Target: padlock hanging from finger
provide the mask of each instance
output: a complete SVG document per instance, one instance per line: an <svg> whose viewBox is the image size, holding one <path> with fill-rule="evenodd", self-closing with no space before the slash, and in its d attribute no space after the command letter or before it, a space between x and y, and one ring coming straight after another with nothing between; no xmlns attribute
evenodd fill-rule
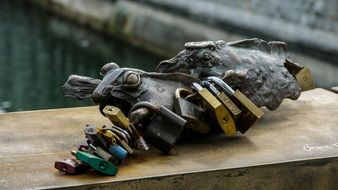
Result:
<svg viewBox="0 0 338 190"><path fill-rule="evenodd" d="M163 106L158 107L148 102L141 101L133 105L129 112L129 119L132 112L137 109L144 107L149 109L149 111L153 113L151 117L151 121L148 126L145 127L143 134L147 142L148 142L156 148L163 152L163 153L168 154L173 147L181 136L187 121L170 110Z"/></svg>
<svg viewBox="0 0 338 190"><path fill-rule="evenodd" d="M249 99L241 92L237 89L238 90L234 90L222 80L216 77L207 77L207 80L212 82L219 86L225 93L227 93L234 103L240 107L242 113L239 119L238 120L238 130L242 133L244 134L256 121L264 115L263 111L259 108Z"/></svg>
<svg viewBox="0 0 338 190"><path fill-rule="evenodd" d="M103 110L103 112L108 119L115 125L122 127L126 130L131 134L135 141L132 145L134 144L135 145L134 147L140 150L144 151L149 149L149 148L143 137L141 136L137 130L130 125L132 125L128 119L118 107L107 105Z"/></svg>
<svg viewBox="0 0 338 190"><path fill-rule="evenodd" d="M187 128L191 129L191 130L204 134L206 134L210 131L210 127L207 122L206 111L201 107L183 98L182 97L182 93L185 93L186 96L192 94L192 92L191 92L186 89L182 88L178 88L175 92L174 109L177 114L186 120L187 120Z"/></svg>
<svg viewBox="0 0 338 190"><path fill-rule="evenodd" d="M210 112L213 117L214 117L218 124L222 129L227 136L234 136L236 133L236 126L232 117L229 111L212 93L205 88L203 88L200 84L196 83L192 83L192 87L197 93L202 100L202 101L205 106Z"/></svg>
<svg viewBox="0 0 338 190"><path fill-rule="evenodd" d="M226 106L232 115L235 121L236 122L240 116L241 112L241 111L237 106L236 104L232 102L232 101L223 91L221 92L214 86L209 82L207 81L203 81L202 80L201 85L207 88L212 94L216 96L221 103Z"/></svg>

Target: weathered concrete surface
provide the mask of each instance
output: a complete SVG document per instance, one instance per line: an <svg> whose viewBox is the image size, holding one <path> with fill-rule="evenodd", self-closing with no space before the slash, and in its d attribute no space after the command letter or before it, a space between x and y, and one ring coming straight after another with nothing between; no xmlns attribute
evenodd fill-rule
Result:
<svg viewBox="0 0 338 190"><path fill-rule="evenodd" d="M79 186L83 189L98 187L102 189L213 189L283 189L335 189L338 184L338 127L338 95L322 89L317 89L304 92L297 101L285 100L279 109L273 112L266 111L264 117L250 130L243 136L229 139L221 135L197 140L193 142L178 145L171 156L160 155L157 151L139 152L128 158L127 163L119 168L119 172L116 177L104 176L94 172L76 176L62 176L53 167L54 161L65 158L70 157L70 150L74 148L84 140L83 126L88 123L98 125L109 124L108 120L101 116L96 107L91 107L10 113L0 115L0 189L23 189L73 187Z"/></svg>

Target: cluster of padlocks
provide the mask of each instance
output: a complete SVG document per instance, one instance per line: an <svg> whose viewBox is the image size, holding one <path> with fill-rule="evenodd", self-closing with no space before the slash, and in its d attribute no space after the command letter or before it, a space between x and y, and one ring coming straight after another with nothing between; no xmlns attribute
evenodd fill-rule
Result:
<svg viewBox="0 0 338 190"><path fill-rule="evenodd" d="M209 77L199 83L191 83L191 89L178 88L175 93L174 108L171 110L163 106L143 101L138 102L131 107L127 116L117 107L108 105L101 110L106 117L112 122L112 126L95 127L91 125L87 125L84 130L87 141L87 145L80 145L76 151L71 151L76 159L67 159L55 162L55 168L66 174L76 174L84 172L91 168L108 175L116 175L118 170L117 166L123 163L130 153L132 155L135 149L145 151L149 149L148 144L166 154L170 153L175 144L182 136L185 131L192 131L195 133L207 134L210 130L220 128L228 136L234 136L237 131L244 133L263 115L263 111L259 108L242 93L238 90L234 90L222 80L216 77Z"/></svg>

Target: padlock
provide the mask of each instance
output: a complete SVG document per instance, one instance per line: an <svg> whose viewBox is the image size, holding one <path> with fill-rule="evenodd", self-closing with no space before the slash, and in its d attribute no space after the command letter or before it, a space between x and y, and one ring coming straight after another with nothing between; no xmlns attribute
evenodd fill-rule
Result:
<svg viewBox="0 0 338 190"><path fill-rule="evenodd" d="M90 125L86 125L85 130L84 128L84 132L85 134L87 139L93 144L104 147L104 148L108 148L108 144L104 137L100 134L98 133L97 128L97 127Z"/></svg>
<svg viewBox="0 0 338 190"><path fill-rule="evenodd" d="M99 133L102 133L102 135L105 135L110 138L109 139L113 140L110 142L115 142L120 143L131 155L133 152L129 145L129 141L127 137L124 133L119 130L116 129L112 127L108 127L104 126L103 128L98 128Z"/></svg>
<svg viewBox="0 0 338 190"><path fill-rule="evenodd" d="M186 120L187 120L187 128L203 134L207 134L210 130L210 128L207 122L206 114L205 110L201 107L193 103L188 101L181 97L183 92L186 95L192 94L191 92L183 88L178 88L175 92L175 94L174 109L177 114Z"/></svg>
<svg viewBox="0 0 338 190"><path fill-rule="evenodd" d="M85 151L89 149L89 147L90 146L81 144L79 145L78 146L78 150L83 151Z"/></svg>
<svg viewBox="0 0 338 190"><path fill-rule="evenodd" d="M233 119L230 113L226 107L214 96L208 90L197 83L192 83L192 87L197 93L201 98L206 108L210 111L212 115L216 120L219 126L223 129L224 133L228 136L234 136L236 133L236 127Z"/></svg>
<svg viewBox="0 0 338 190"><path fill-rule="evenodd" d="M89 144L89 145L95 154L105 160L114 164L114 165L118 165L119 161L113 156L109 153L105 151L105 150L98 146L94 146L93 144Z"/></svg>
<svg viewBox="0 0 338 190"><path fill-rule="evenodd" d="M124 134L124 133L117 129L112 126L111 127L103 126L104 127L98 130L101 130L102 129L107 131L108 130L110 131L119 137L119 139L124 140L128 145L129 143L128 137Z"/></svg>
<svg viewBox="0 0 338 190"><path fill-rule="evenodd" d="M86 165L79 161L74 159L65 159L61 161L56 161L54 165L55 168L61 172L65 174L80 174L85 172L88 168Z"/></svg>
<svg viewBox="0 0 338 190"><path fill-rule="evenodd" d="M103 110L104 113L113 124L116 125L120 126L129 131L133 136L136 142L135 143L137 149L144 151L144 150L148 150L149 148L144 139L139 133L129 126L131 125L131 124L128 119L119 108L112 106L107 105Z"/></svg>
<svg viewBox="0 0 338 190"><path fill-rule="evenodd" d="M221 92L214 86L209 82L207 81L203 81L202 80L201 85L209 90L213 95L217 97L219 101L225 105L232 115L234 120L237 121L241 113L241 111L231 100L224 92Z"/></svg>
<svg viewBox="0 0 338 190"><path fill-rule="evenodd" d="M134 124L138 124L143 122L147 119L149 118L149 113L148 109L144 108L140 108L138 109L137 109L132 112L131 113L129 117L130 121L133 121Z"/></svg>
<svg viewBox="0 0 338 190"><path fill-rule="evenodd" d="M111 131L106 129L106 126L101 127L103 128L97 128L98 133L102 135L108 142L112 143L116 143L116 139L115 136L118 136Z"/></svg>
<svg viewBox="0 0 338 190"><path fill-rule="evenodd" d="M103 112L108 119L115 125L117 125L126 129L130 128L129 127L129 121L119 108L114 106L107 105L103 110Z"/></svg>
<svg viewBox="0 0 338 190"><path fill-rule="evenodd" d="M128 152L120 146L115 143L111 144L111 145L108 150L110 154L111 154L121 162L128 156Z"/></svg>
<svg viewBox="0 0 338 190"><path fill-rule="evenodd" d="M99 129L98 132L103 134L111 144L110 145L108 149L108 152L116 158L120 162L122 162L123 159L128 156L128 151L127 151L117 144L115 143L118 141L120 142L121 141L118 136L111 131L102 129ZM133 151L128 145L127 147L129 150L129 152L133 153ZM118 140L116 140L117 138Z"/></svg>
<svg viewBox="0 0 338 190"><path fill-rule="evenodd" d="M87 140L87 145L80 145L78 146L78 150L81 151L87 152L91 154L94 154L94 150L89 147L89 144L94 143L89 140Z"/></svg>
<svg viewBox="0 0 338 190"><path fill-rule="evenodd" d="M128 151L129 154L132 154L133 152L133 151L128 144L129 143L127 143L117 135L115 133L108 129L98 128L98 132L103 135L106 139L112 143L117 143L121 144L124 149Z"/></svg>
<svg viewBox="0 0 338 190"><path fill-rule="evenodd" d="M130 123L130 128L133 132L133 133L136 137L136 141L134 143L134 147L135 147L139 150L145 151L149 149L149 147L145 141L143 137L143 136L140 135L138 131L134 126L134 125Z"/></svg>
<svg viewBox="0 0 338 190"><path fill-rule="evenodd" d="M240 117L238 120L238 130L242 133L244 134L256 121L258 119L262 117L264 113L263 112L260 108L259 108L250 100L242 93L237 89L236 91L235 91L222 80L216 77L208 77L207 80L208 80L215 83L216 84L224 91L228 94L234 103L240 107L241 107L241 112L242 112Z"/></svg>
<svg viewBox="0 0 338 190"><path fill-rule="evenodd" d="M121 133L127 138L128 142L131 141L131 137L129 133L132 133L131 129L130 132L128 132L125 130L117 126L113 125L110 127L112 128L119 131Z"/></svg>
<svg viewBox="0 0 338 190"><path fill-rule="evenodd" d="M88 165L95 170L108 175L116 175L118 171L118 168L110 162L106 161L99 157L89 153L81 151L72 151L72 153L76 158L77 159L83 162Z"/></svg>
<svg viewBox="0 0 338 190"><path fill-rule="evenodd" d="M313 79L310 69L299 64L291 61L287 59L285 59L284 66L289 72L296 80L300 87L302 91L310 90L315 88L314 80Z"/></svg>
<svg viewBox="0 0 338 190"><path fill-rule="evenodd" d="M309 89L314 89L315 87L311 72L309 68L305 67L304 66L296 75L295 73L295 77L302 91L311 90Z"/></svg>
<svg viewBox="0 0 338 190"><path fill-rule="evenodd" d="M129 113L141 107L149 108L150 112L154 113L152 117L151 116L151 121L149 125L145 127L144 132L144 136L148 142L156 148L163 152L163 153L168 154L173 147L181 136L187 121L170 110L163 106L158 107L148 102L141 101L133 105Z"/></svg>

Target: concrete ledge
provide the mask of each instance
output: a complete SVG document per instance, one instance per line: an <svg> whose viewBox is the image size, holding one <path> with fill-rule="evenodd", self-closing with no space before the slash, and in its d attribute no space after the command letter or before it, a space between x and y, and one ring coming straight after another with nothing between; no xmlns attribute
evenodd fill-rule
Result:
<svg viewBox="0 0 338 190"><path fill-rule="evenodd" d="M0 169L0 189L35 189L58 188L75 188L86 189L94 187L105 189L193 189L267 189L328 189L335 189L338 184L337 178L338 164L338 116L338 95L322 89L315 89L303 93L297 101L285 100L279 109L273 112L265 110L265 115L258 123L243 136L239 135L235 138L227 138L220 134L215 136L199 139L195 141L177 145L173 154L168 156L162 155L155 150L144 152L139 152L129 157L126 164L121 166L117 177L104 176L95 172L74 176L62 176L53 167L53 161L70 157L70 150L75 149L76 145L84 141L83 128L85 124L90 123L98 126L110 123L107 119L101 116L97 107L91 107L10 113L0 115Z"/></svg>

